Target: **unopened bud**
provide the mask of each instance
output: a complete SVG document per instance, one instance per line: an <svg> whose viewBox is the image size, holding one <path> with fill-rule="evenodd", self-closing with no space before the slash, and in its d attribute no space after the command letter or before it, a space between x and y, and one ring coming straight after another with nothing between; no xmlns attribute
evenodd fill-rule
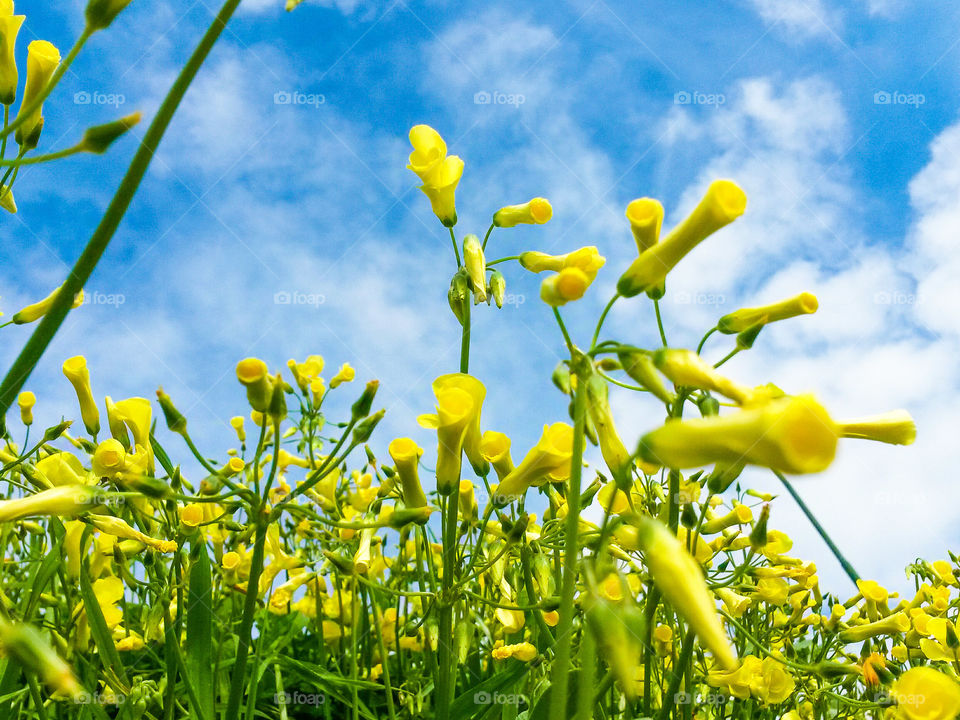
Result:
<svg viewBox="0 0 960 720"><path fill-rule="evenodd" d="M355 444L361 444L367 442L371 436L374 429L384 416L386 411L385 408L367 417L358 424L354 429L352 437Z"/></svg>
<svg viewBox="0 0 960 720"><path fill-rule="evenodd" d="M177 409L173 404L169 395L160 387L156 392L158 400L166 422L167 426L170 431L182 434L186 432L187 424L187 420Z"/></svg>
<svg viewBox="0 0 960 720"><path fill-rule="evenodd" d="M494 270L491 274L489 282L490 290L494 301L498 308L502 308L505 295L506 285L505 276L498 270Z"/></svg>
<svg viewBox="0 0 960 720"><path fill-rule="evenodd" d="M379 386L379 380L373 380L368 382L363 392L356 402L351 406L351 419L355 422L369 415L371 408Z"/></svg>
<svg viewBox="0 0 960 720"><path fill-rule="evenodd" d="M125 134L141 121L141 112L136 112L111 122L91 127L86 130L80 144L83 151L96 154L102 154L107 151L110 145Z"/></svg>

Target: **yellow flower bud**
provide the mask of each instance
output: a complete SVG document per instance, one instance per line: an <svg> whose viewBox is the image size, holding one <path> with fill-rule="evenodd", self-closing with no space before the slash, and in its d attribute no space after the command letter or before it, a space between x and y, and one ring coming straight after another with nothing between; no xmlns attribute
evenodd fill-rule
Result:
<svg viewBox="0 0 960 720"><path fill-rule="evenodd" d="M404 504L409 508L423 507L428 504L418 476L418 462L423 450L410 438L397 438L389 444L388 451L395 464L397 473L400 477Z"/></svg>
<svg viewBox="0 0 960 720"><path fill-rule="evenodd" d="M628 490L631 477L631 457L617 432L608 400L608 389L606 381L599 374L591 373L586 385L588 415L594 427L604 461L612 473L618 487Z"/></svg>
<svg viewBox="0 0 960 720"><path fill-rule="evenodd" d="M9 106L15 101L19 78L15 55L15 47L18 33L26 16L13 14L12 2L8 8L0 8L0 103Z"/></svg>
<svg viewBox="0 0 960 720"><path fill-rule="evenodd" d="M447 156L436 166L432 169L420 188L428 198L434 213L445 227L453 227L457 221L457 215L455 207L455 192L462 175L464 167L463 160L457 156Z"/></svg>
<svg viewBox="0 0 960 720"><path fill-rule="evenodd" d="M33 422L33 408L36 402L36 397L34 393L30 391L23 391L18 396L17 401L19 408L22 423L26 426L30 426Z"/></svg>
<svg viewBox="0 0 960 720"><path fill-rule="evenodd" d="M707 535L717 533L735 525L747 524L751 522L753 518L752 510L746 505L738 504L728 513L723 516L713 518L703 523L701 527L702 534Z"/></svg>
<svg viewBox="0 0 960 720"><path fill-rule="evenodd" d="M90 385L89 374L84 356L74 356L63 363L62 369L64 374L73 386L77 395L83 421L87 432L92 436L96 436L100 429L99 412L93 397Z"/></svg>
<svg viewBox="0 0 960 720"><path fill-rule="evenodd" d="M163 553L171 553L177 549L177 543L173 541L161 540L151 537L132 527L122 519L110 516L93 514L90 518L93 525L103 532L116 537L139 541Z"/></svg>
<svg viewBox="0 0 960 720"><path fill-rule="evenodd" d="M472 519L476 517L478 509L473 484L469 479L460 480L458 495L458 505L461 516L465 519Z"/></svg>
<svg viewBox="0 0 960 720"><path fill-rule="evenodd" d="M914 442L916 435L916 425L910 414L905 410L896 410L886 413L837 423L841 437L873 440L890 444L909 445Z"/></svg>
<svg viewBox="0 0 960 720"><path fill-rule="evenodd" d="M737 593L730 589L725 587L721 587L714 592L723 602L729 613L735 617L741 617L749 607L751 602L749 598Z"/></svg>
<svg viewBox="0 0 960 720"><path fill-rule="evenodd" d="M717 462L733 462L742 461L771 468L782 472L798 474L820 472L829 466L835 455L838 432L826 410L810 395L801 395L771 402L763 407L737 411L728 415L697 419L671 421L641 438L638 452L644 460L679 469L697 467Z"/></svg>
<svg viewBox="0 0 960 720"><path fill-rule="evenodd" d="M568 302L578 300L584 295L590 284L590 278L582 271L576 268L564 268L560 272L545 279L541 284L540 297L544 302L553 307L559 307L564 305Z"/></svg>
<svg viewBox="0 0 960 720"><path fill-rule="evenodd" d="M692 351L684 349L663 349L656 352L652 358L655 365L664 375L677 385L712 391L724 395L741 405L751 399L751 391L720 374L714 367Z"/></svg>
<svg viewBox="0 0 960 720"><path fill-rule="evenodd" d="M23 96L17 119L19 120L25 109L42 94L60 63L60 52L50 41L36 40L28 44L27 77ZM24 117L21 125L16 129L15 136L16 142L24 149L36 148L43 126L42 105Z"/></svg>
<svg viewBox="0 0 960 720"><path fill-rule="evenodd" d="M239 442L244 443L246 438L244 423L245 421L243 416L235 416L230 419L230 424L237 434Z"/></svg>
<svg viewBox="0 0 960 720"><path fill-rule="evenodd" d="M658 242L664 213L663 206L657 200L649 198L640 198L632 201L627 206L625 214L630 224L632 233L636 242L638 253L643 253Z"/></svg>
<svg viewBox="0 0 960 720"><path fill-rule="evenodd" d="M409 140L414 149L410 154L407 167L418 175L424 183L428 182L431 174L443 160L446 156L447 150L446 144L438 132L428 125L415 125L409 132Z"/></svg>
<svg viewBox="0 0 960 720"><path fill-rule="evenodd" d="M552 207L548 200L544 198L536 197L524 204L507 206L498 210L493 216L493 224L498 227L508 228L521 224L544 224L552 218Z"/></svg>
<svg viewBox="0 0 960 720"><path fill-rule="evenodd" d="M718 321L717 327L720 332L727 334L736 334L757 326L816 312L818 308L818 301L815 295L808 292L803 292L798 295L770 305L751 308L742 308L724 316Z"/></svg>
<svg viewBox="0 0 960 720"><path fill-rule="evenodd" d="M343 363L333 378L329 381L329 386L331 389L335 388L344 383L352 382L354 379L356 374L354 368L348 363Z"/></svg>
<svg viewBox="0 0 960 720"><path fill-rule="evenodd" d="M240 361L235 369L238 381L246 387L248 401L254 410L263 413L267 411L272 397L274 379L270 374L266 363L259 359L250 357Z"/></svg>
<svg viewBox="0 0 960 720"><path fill-rule="evenodd" d="M960 714L960 686L957 681L931 667L922 666L911 668L902 674L893 685L892 694L898 705L899 716L908 720L951 720Z"/></svg>
<svg viewBox="0 0 960 720"><path fill-rule="evenodd" d="M483 302L487 300L486 289L486 270L484 253L478 235L468 234L464 237L463 246L463 262L474 287L475 302Z"/></svg>
<svg viewBox="0 0 960 720"><path fill-rule="evenodd" d="M94 507L98 493L103 492L94 486L80 485L65 485L55 487L26 497L0 501L0 522L10 522L32 516L49 515L64 518L72 518L89 511Z"/></svg>
<svg viewBox="0 0 960 720"><path fill-rule="evenodd" d="M501 481L515 468L510 454L511 439L503 433L494 431L487 431L482 434L480 446L480 455L492 465Z"/></svg>
<svg viewBox="0 0 960 720"><path fill-rule="evenodd" d="M538 442L527 454L522 462L499 483L496 492L497 505L503 505L517 499L525 493L530 486L537 486L549 482L565 481L570 476L573 445L573 428L565 423L559 422L545 427Z"/></svg>
<svg viewBox="0 0 960 720"><path fill-rule="evenodd" d="M536 251L528 251L521 253L519 261L522 267L534 273L549 271L559 272L566 268L576 268L583 272L591 282L595 278L598 271L605 263L605 258L600 255L596 246L585 246L564 255L551 255Z"/></svg>
<svg viewBox="0 0 960 720"><path fill-rule="evenodd" d="M0 207L11 214L16 214L18 210L12 190L9 186L3 184L0 188Z"/></svg>
<svg viewBox="0 0 960 720"><path fill-rule="evenodd" d="M844 643L860 642L866 639L882 635L894 635L907 632L911 627L911 622L908 616L901 611L874 622L848 628L840 632L839 637Z"/></svg>
<svg viewBox="0 0 960 720"><path fill-rule="evenodd" d="M60 290L59 286L45 298L38 302L25 307L13 315L11 321L15 324L24 324L33 322L42 317L49 311L56 297ZM82 289L75 297L72 308L76 308L83 304L84 297Z"/></svg>
<svg viewBox="0 0 960 720"><path fill-rule="evenodd" d="M691 214L659 242L643 252L630 266L620 279L617 288L621 295L630 297L656 286L663 281L670 270L688 253L705 238L742 215L746 207L746 195L734 182L727 180L715 180L709 187L704 197Z"/></svg>

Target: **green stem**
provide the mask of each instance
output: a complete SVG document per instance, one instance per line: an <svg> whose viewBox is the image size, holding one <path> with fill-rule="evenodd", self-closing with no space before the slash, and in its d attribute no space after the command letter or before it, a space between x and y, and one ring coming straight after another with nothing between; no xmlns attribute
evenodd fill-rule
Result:
<svg viewBox="0 0 960 720"><path fill-rule="evenodd" d="M81 143L71 147L55 152L28 158L19 158L11 160L0 160L0 167L17 167L25 165L31 165L40 164L53 161L85 152L84 145Z"/></svg>
<svg viewBox="0 0 960 720"><path fill-rule="evenodd" d="M592 338L590 349L595 349L600 332L607 315L617 300L621 297L619 293L615 293L605 307L600 316Z"/></svg>
<svg viewBox="0 0 960 720"><path fill-rule="evenodd" d="M241 0L227 0L180 73L157 112L118 189L93 235L64 282L49 311L43 318L23 348L0 385L0 435L4 429L6 413L63 322L76 295L88 281L128 209L167 128L185 94ZM91 31L86 29L47 87L48 92L70 64ZM4 137L19 124L15 121L2 132Z"/></svg>
<svg viewBox="0 0 960 720"><path fill-rule="evenodd" d="M485 234L484 238L482 242L482 250L485 250L488 240L495 226L492 222Z"/></svg>
<svg viewBox="0 0 960 720"><path fill-rule="evenodd" d="M462 308L462 315L463 319L461 339L460 370L461 373L468 373L469 369L469 359L471 335L471 310L472 296L468 295L463 301Z"/></svg>
<svg viewBox="0 0 960 720"><path fill-rule="evenodd" d="M684 638L680 655L674 667L674 672L667 690L663 697L661 708L656 720L667 720L675 704L675 699L678 693L682 679L686 670L692 654L694 644L695 634L693 630L689 630Z"/></svg>
<svg viewBox="0 0 960 720"><path fill-rule="evenodd" d="M793 498L819 535L826 544L849 578L855 585L861 579L859 575L837 546L809 508L799 495L791 482L787 480L785 476L778 471L772 470Z"/></svg>
<svg viewBox="0 0 960 720"><path fill-rule="evenodd" d="M667 348L668 344L663 325L659 302L658 300L654 300L654 305L656 318L658 329L663 346Z"/></svg>
<svg viewBox="0 0 960 720"><path fill-rule="evenodd" d="M462 263L457 242L455 233L452 227L449 230L449 231L453 247L455 254L458 270L462 265Z"/></svg>
<svg viewBox="0 0 960 720"><path fill-rule="evenodd" d="M584 446L586 406L586 381L579 377L574 398L574 442L572 452L569 483L566 491L567 513L565 520L565 528L562 582L556 650L553 666L549 718L566 718L567 691L572 637L574 597L578 567L579 549L579 526L582 461Z"/></svg>
<svg viewBox="0 0 960 720"><path fill-rule="evenodd" d="M713 334L719 329L715 326L705 333L705 334L698 345L697 350L697 355L701 354L703 348L706 342L712 334Z"/></svg>

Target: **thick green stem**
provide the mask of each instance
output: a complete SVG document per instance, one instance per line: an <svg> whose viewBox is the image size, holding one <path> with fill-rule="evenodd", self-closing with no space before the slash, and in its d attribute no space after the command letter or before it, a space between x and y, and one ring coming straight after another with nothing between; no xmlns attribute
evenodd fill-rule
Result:
<svg viewBox="0 0 960 720"><path fill-rule="evenodd" d="M64 282L49 311L42 319L0 384L0 435L4 429L6 413L63 322L77 294L89 279L121 222L141 182L165 132L182 99L241 0L227 0L180 73L157 112L117 191L93 235ZM7 127L6 133L16 126L16 122Z"/></svg>
<svg viewBox="0 0 960 720"><path fill-rule="evenodd" d="M679 658L674 666L675 670L668 688L663 697L661 708L656 720L667 720L676 703L681 681L688 668L694 645L695 634L693 630L689 630L684 638ZM691 698L686 698L687 703L692 702Z"/></svg>
<svg viewBox="0 0 960 720"><path fill-rule="evenodd" d="M566 493L567 512L565 526L562 587L557 634L556 653L552 670L551 696L549 717L554 718L566 717L567 692L571 652L574 598L580 549L578 531L579 527L582 457L584 448L586 403L586 380L578 381L574 399L574 439L571 461L570 477Z"/></svg>

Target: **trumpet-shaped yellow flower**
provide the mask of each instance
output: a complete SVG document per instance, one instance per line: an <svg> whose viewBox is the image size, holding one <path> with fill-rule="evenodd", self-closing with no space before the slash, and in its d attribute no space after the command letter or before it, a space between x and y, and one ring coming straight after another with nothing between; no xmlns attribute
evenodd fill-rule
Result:
<svg viewBox="0 0 960 720"><path fill-rule="evenodd" d="M498 227L506 228L513 227L519 224L543 224L549 221L552 217L553 212L552 207L548 200L540 197L536 197L523 204L506 206L498 210L493 216L493 224Z"/></svg>
<svg viewBox="0 0 960 720"><path fill-rule="evenodd" d="M430 126L421 124L412 127L409 133L409 140L414 149L410 154L407 168L416 173L425 184L430 178L432 173L446 157L447 149L445 142L438 132Z"/></svg>
<svg viewBox="0 0 960 720"><path fill-rule="evenodd" d="M701 529L702 534L707 535L717 533L735 525L742 525L750 523L753 519L753 515L749 506L742 504L738 504L729 512L722 516L712 517L702 524Z"/></svg>
<svg viewBox="0 0 960 720"><path fill-rule="evenodd" d="M103 492L92 486L84 485L66 485L54 487L26 497L6 500L0 500L0 522L9 522L33 516L55 516L65 518L72 518L89 511L95 507L98 494Z"/></svg>
<svg viewBox="0 0 960 720"><path fill-rule="evenodd" d="M334 377L330 379L329 386L331 389L335 388L344 383L353 382L356 373L354 368L348 363L343 363L338 370Z"/></svg>
<svg viewBox="0 0 960 720"><path fill-rule="evenodd" d="M411 438L396 438L389 444L388 451L395 464L397 473L400 477L403 498L405 506L409 508L426 507L427 501L418 476L418 463L423 451Z"/></svg>
<svg viewBox="0 0 960 720"><path fill-rule="evenodd" d="M36 147L43 127L42 105L24 116L24 112L43 92L60 63L60 52L52 43L42 40L35 40L28 45L27 76L23 97L17 119L22 119L22 124L16 129L15 136L16 141L23 149L32 149Z"/></svg>
<svg viewBox="0 0 960 720"><path fill-rule="evenodd" d="M105 515L91 515L91 523L103 532L116 537L138 541L157 550L162 553L171 553L177 550L177 542L156 539L132 527L122 519Z"/></svg>
<svg viewBox="0 0 960 720"><path fill-rule="evenodd" d="M127 428L133 436L133 449L142 448L148 459L147 467L149 471L153 472L153 456L152 445L150 441L150 432L152 421L152 406L148 399L140 397L134 397L108 404L108 422L115 437L123 431L119 439L122 444L127 437Z"/></svg>
<svg viewBox="0 0 960 720"><path fill-rule="evenodd" d="M78 484L88 484L87 472L78 458L69 452L55 452L43 458L36 463L35 467L47 480L51 486Z"/></svg>
<svg viewBox="0 0 960 720"><path fill-rule="evenodd" d="M645 562L656 585L664 597L687 622L707 649L712 651L720 665L729 670L737 669L738 664L716 610L715 603L707 588L701 568L679 540L659 522L645 516L638 521L639 541L643 550Z"/></svg>
<svg viewBox="0 0 960 720"><path fill-rule="evenodd" d="M495 493L496 505L504 505L521 497L530 486L539 486L549 481L554 482L566 480L570 476L573 445L573 428L568 424L559 422L545 427L541 437L536 445L527 454L521 463L500 482Z"/></svg>
<svg viewBox="0 0 960 720"><path fill-rule="evenodd" d="M446 390L453 389L461 390L469 395L472 401L469 418L463 440L463 450L475 471L482 476L486 475L490 468L481 450L481 442L482 436L480 425L482 406L486 393L486 389L482 382L467 373L452 373L439 376L432 384L433 391L439 401L441 393ZM426 427L435 427L439 429L439 416L424 415L417 419Z"/></svg>
<svg viewBox="0 0 960 720"><path fill-rule="evenodd" d="M636 243L639 254L643 253L658 242L664 213L663 207L659 201L649 198L638 198L628 204L625 214L630 224L632 233Z"/></svg>
<svg viewBox="0 0 960 720"><path fill-rule="evenodd" d="M457 222L457 216L455 204L455 192L462 175L464 167L464 161L459 156L446 156L431 172L420 188L430 201L433 212L445 227L453 227Z"/></svg>
<svg viewBox="0 0 960 720"><path fill-rule="evenodd" d="M42 317L49 311L62 286L57 288L41 301L27 306L20 310L12 316L11 321L15 324L25 324L33 322ZM72 306L73 310L83 304L84 298L82 289L75 297Z"/></svg>
<svg viewBox="0 0 960 720"><path fill-rule="evenodd" d="M725 672L712 671L708 673L707 682L710 686L722 688L735 697L745 699L752 696L764 706L781 703L793 694L796 683L783 664L774 658L768 657L762 660L752 655L747 655L742 660L740 667L736 670Z"/></svg>
<svg viewBox="0 0 960 720"><path fill-rule="evenodd" d="M564 268L559 272L546 278L541 284L540 296L543 301L552 307L559 307L564 305L568 302L575 301L583 297L591 282L587 274L576 268Z"/></svg>
<svg viewBox="0 0 960 720"><path fill-rule="evenodd" d="M840 639L846 642L861 642L865 639L882 635L893 635L907 632L911 626L911 622L908 616L902 612L898 612L871 623L850 627L840 632Z"/></svg>
<svg viewBox="0 0 960 720"><path fill-rule="evenodd" d="M494 431L486 431L481 435L480 452L483 459L492 464L501 482L515 467L510 454L511 442L510 438L503 433Z"/></svg>
<svg viewBox="0 0 960 720"><path fill-rule="evenodd" d="M704 197L690 215L661 240L645 251L633 262L618 282L617 288L621 295L630 297L659 285L674 266L702 240L742 215L746 207L746 194L731 180L715 180L709 187Z"/></svg>
<svg viewBox="0 0 960 720"><path fill-rule="evenodd" d="M15 47L18 33L26 16L13 14L13 3L9 2L8 7L0 7L0 104L8 106L15 102L19 78L15 55Z"/></svg>
<svg viewBox="0 0 960 720"><path fill-rule="evenodd" d="M728 334L735 334L757 326L816 312L818 308L818 301L815 295L808 292L804 292L774 304L751 308L742 308L722 317L718 322L717 327L720 332Z"/></svg>
<svg viewBox="0 0 960 720"><path fill-rule="evenodd" d="M64 374L73 386L77 395L85 428L92 436L96 436L100 429L99 411L93 397L90 385L89 372L87 368L85 356L74 356L63 363L62 369Z"/></svg>
<svg viewBox="0 0 960 720"><path fill-rule="evenodd" d="M436 467L437 489L441 494L449 495L457 491L460 478L462 453L465 439L475 408L474 399L469 393L459 387L445 387L435 391L437 399L436 415L425 415L418 418L422 425L436 428L438 435L438 454Z"/></svg>
<svg viewBox="0 0 960 720"><path fill-rule="evenodd" d="M903 720L953 720L960 712L960 684L948 676L930 667L924 666L909 669L898 678L892 689L892 696L897 702L897 717Z"/></svg>
<svg viewBox="0 0 960 720"><path fill-rule="evenodd" d="M32 425L33 421L33 408L36 403L36 397L34 393L30 391L23 391L18 395L17 402L19 409L22 423L26 426Z"/></svg>
<svg viewBox="0 0 960 720"><path fill-rule="evenodd" d="M799 474L820 472L828 467L835 456L838 434L836 426L822 406L811 395L800 395L769 403L762 407L736 411L728 415L697 419L671 421L641 438L638 452L644 460L679 469L697 467L717 462L746 462L771 468L782 472Z"/></svg>
<svg viewBox="0 0 960 720"><path fill-rule="evenodd" d="M605 258L600 255L596 246L585 246L564 255L551 255L537 251L528 251L521 253L519 261L521 266L530 271L536 273L547 271L559 272L568 268L576 268L585 274L591 282L596 276L598 271L605 263Z"/></svg>
<svg viewBox="0 0 960 720"><path fill-rule="evenodd" d="M242 360L236 365L236 373L238 381L245 386L248 400L252 408L258 412L265 413L269 407L273 393L274 379L270 374L266 363L259 359L250 357Z"/></svg>
<svg viewBox="0 0 960 720"><path fill-rule="evenodd" d="M905 410L895 410L888 413L846 421L837 422L841 437L872 440L890 444L909 445L914 442L916 435L916 425L910 414Z"/></svg>
<svg viewBox="0 0 960 720"><path fill-rule="evenodd" d="M696 353L685 349L662 349L653 354L652 360L656 367L668 378L677 385L691 387L716 392L740 404L748 402L751 397L751 390L723 376L715 368Z"/></svg>
<svg viewBox="0 0 960 720"><path fill-rule="evenodd" d="M124 470L126 463L126 452L122 444L114 438L110 438L98 444L92 458L92 470L98 477L117 478Z"/></svg>

